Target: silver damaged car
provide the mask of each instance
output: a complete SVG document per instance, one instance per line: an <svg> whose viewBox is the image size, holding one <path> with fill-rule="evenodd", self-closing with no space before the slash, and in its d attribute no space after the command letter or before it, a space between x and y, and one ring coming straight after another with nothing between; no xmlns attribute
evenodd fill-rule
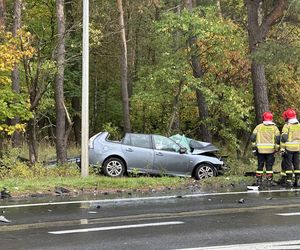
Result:
<svg viewBox="0 0 300 250"><path fill-rule="evenodd" d="M211 144L190 139L183 147L182 138L175 137L172 139L161 135L149 134L126 133L121 141L112 141L108 139L110 133L106 132L100 132L89 139L89 161L91 165L102 166L102 170L105 175L112 177L119 177L131 172L159 175L184 176L194 177L196 179L201 179L216 176L223 172L226 168L222 159L217 157L215 153L218 149Z"/></svg>

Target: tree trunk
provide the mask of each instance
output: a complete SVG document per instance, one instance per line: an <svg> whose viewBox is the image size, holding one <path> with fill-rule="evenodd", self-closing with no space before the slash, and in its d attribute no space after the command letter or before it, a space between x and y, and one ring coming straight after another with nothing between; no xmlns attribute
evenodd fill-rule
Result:
<svg viewBox="0 0 300 250"><path fill-rule="evenodd" d="M98 107L98 84L97 67L97 57L98 56L94 55L94 70L93 68L94 82L93 80L94 84L93 103L93 110L92 121L92 125L93 131L96 131L97 126L98 114L97 105Z"/></svg>
<svg viewBox="0 0 300 250"><path fill-rule="evenodd" d="M58 32L58 38L56 56L57 68L57 72L55 86L55 91L56 113L56 147L57 159L58 163L62 164L67 161L67 151L65 138L66 128L66 117L64 99L64 85L63 87L64 79L64 74L65 52L65 27L64 4L64 0L57 0L56 3L57 12Z"/></svg>
<svg viewBox="0 0 300 250"><path fill-rule="evenodd" d="M0 0L0 29L2 26L5 30L6 22L6 16L5 18L6 12L6 7L5 0Z"/></svg>
<svg viewBox="0 0 300 250"><path fill-rule="evenodd" d="M216 1L217 11L218 15L221 20L223 20L223 18L221 6L220 0L218 0Z"/></svg>
<svg viewBox="0 0 300 250"><path fill-rule="evenodd" d="M76 145L80 146L81 140L81 118L79 114L77 113L81 111L80 98L76 96L74 97L72 97L72 107L75 111L75 113L73 116L73 124L74 136Z"/></svg>
<svg viewBox="0 0 300 250"><path fill-rule="evenodd" d="M205 119L209 118L209 114L208 109L206 102L205 97L201 91L197 89L196 92L198 108L199 116ZM199 130L202 139L205 141L210 142L212 142L212 136L206 124L205 124L201 122L199 127L200 131Z"/></svg>
<svg viewBox="0 0 300 250"><path fill-rule="evenodd" d="M253 61L251 65L251 71L253 84L254 102L255 109L256 113L256 120L259 124L262 120L262 114L267 111L269 111L268 90L267 85L267 81L265 75L265 66L262 64L255 61Z"/></svg>
<svg viewBox="0 0 300 250"><path fill-rule="evenodd" d="M128 70L127 49L127 44L125 31L124 20L124 15L122 3L122 0L117 0L117 5L119 12L119 25L121 29L120 31L121 45L121 75L122 97L123 114L124 126L124 132L130 132L131 130L130 118L129 107L128 86Z"/></svg>
<svg viewBox="0 0 300 250"><path fill-rule="evenodd" d="M12 33L15 38L17 36L17 32L21 27L21 14L22 4L22 0L15 0L14 7L14 20ZM19 70L17 65L13 68L12 77L12 91L18 94L20 93L20 91ZM12 136L12 145L13 147L17 147L21 146L21 136L20 132L16 131ZM15 125L19 123L20 121L19 117L16 117L11 120L11 125Z"/></svg>
<svg viewBox="0 0 300 250"><path fill-rule="evenodd" d="M81 103L80 96L75 95L77 96L72 96L71 100L71 104L74 111L74 114L72 118L73 122L73 128L75 141L76 145L80 145L81 141L81 115L80 117L81 109ZM76 35L75 23L73 9L73 3L72 1L68 1L65 5L67 22L68 23L67 28L69 34L72 39L75 39ZM77 59L75 63L74 61L69 69L72 71L77 72L75 71L80 71L80 64L79 66ZM72 83L79 88L80 88L80 84L78 80Z"/></svg>
<svg viewBox="0 0 300 250"><path fill-rule="evenodd" d="M137 77L137 70L139 55L138 56L139 37L141 25L142 18L142 14L139 14L137 21L133 25L129 25L128 30L128 39L130 42L128 45L129 58L128 67L128 72L129 70L128 77L128 92L129 100L133 93L133 84ZM128 17L128 21L130 21L130 17ZM128 3L129 6L129 0L127 3Z"/></svg>
<svg viewBox="0 0 300 250"><path fill-rule="evenodd" d="M29 159L31 164L33 164L37 162L38 160L38 150L37 143L36 130L36 126L35 117L28 121L27 137L28 141L29 153Z"/></svg>
<svg viewBox="0 0 300 250"><path fill-rule="evenodd" d="M174 97L173 105L172 110L173 110L170 123L169 124L168 131L168 135L172 134L171 133L171 132L178 133L180 132L180 127L179 110L179 99L184 82L183 80L180 80L177 92Z"/></svg>
<svg viewBox="0 0 300 250"><path fill-rule="evenodd" d="M248 21L248 29L249 45L250 53L255 53L260 45L264 43L268 33L272 26L282 17L284 12L287 7L288 1L286 0L278 0L272 10L268 14L262 15L268 11L262 9L262 0L244 0L247 7ZM253 86L254 103L257 123L261 122L261 117L264 112L269 110L268 90L266 77L265 74L265 66L257 61L253 60L251 66L251 70Z"/></svg>
<svg viewBox="0 0 300 250"><path fill-rule="evenodd" d="M171 135L171 133L179 133L180 131L180 127L179 108L179 99L184 81L182 78L179 82L177 93L175 94L173 102L172 113L171 118L168 129L168 135ZM174 54L180 47L180 41L181 33L179 30L175 32L174 37L175 44L174 49ZM177 5L176 7L175 5L177 15L180 16L181 12L181 5Z"/></svg>
<svg viewBox="0 0 300 250"><path fill-rule="evenodd" d="M194 77L199 79L203 78L204 73L200 61L200 59L198 51L199 49L197 45L197 38L194 36L190 36L188 40L188 44L190 48L191 53L191 57L190 57L193 74ZM198 108L199 116L199 120L205 121L209 118L209 114L207 104L205 98L200 89L196 89L196 93ZM205 123L201 122L199 128L200 129L199 133L202 139L202 140L210 142L212 141L212 137L208 127ZM192 10L194 5L195 5L194 1L190 0L185 0L185 5L190 11Z"/></svg>

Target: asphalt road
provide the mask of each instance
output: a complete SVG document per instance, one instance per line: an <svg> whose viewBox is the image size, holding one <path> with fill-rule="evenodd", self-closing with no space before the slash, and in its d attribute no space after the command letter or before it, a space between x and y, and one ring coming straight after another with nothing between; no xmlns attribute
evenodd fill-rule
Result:
<svg viewBox="0 0 300 250"><path fill-rule="evenodd" d="M300 190L274 190L270 192L241 192L208 194L200 193L162 196L158 197L100 199L87 197L73 198L60 197L55 200L39 199L23 201L16 201L10 200L0 201L0 211L12 223L0 223L0 249L131 249L251 249L300 249Z"/></svg>

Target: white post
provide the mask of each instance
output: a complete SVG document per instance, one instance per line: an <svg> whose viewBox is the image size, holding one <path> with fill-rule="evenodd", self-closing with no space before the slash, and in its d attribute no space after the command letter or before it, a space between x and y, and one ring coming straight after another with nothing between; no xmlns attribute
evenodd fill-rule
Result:
<svg viewBox="0 0 300 250"><path fill-rule="evenodd" d="M81 141L81 177L87 177L89 173L88 145L89 133L89 29L88 31L89 25L89 0L83 0L83 37L82 60L82 114L82 118Z"/></svg>

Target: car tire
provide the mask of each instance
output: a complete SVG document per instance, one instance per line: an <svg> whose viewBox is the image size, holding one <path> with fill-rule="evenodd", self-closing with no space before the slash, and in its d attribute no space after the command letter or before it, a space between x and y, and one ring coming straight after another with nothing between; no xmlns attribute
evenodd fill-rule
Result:
<svg viewBox="0 0 300 250"><path fill-rule="evenodd" d="M199 180L207 178L216 176L217 174L217 172L214 166L211 165L206 163L202 163L204 164L200 164L195 170L195 179Z"/></svg>
<svg viewBox="0 0 300 250"><path fill-rule="evenodd" d="M124 162L121 159L113 157L106 160L103 165L103 171L106 176L113 177L119 177L123 176L123 175L125 171L125 166Z"/></svg>

